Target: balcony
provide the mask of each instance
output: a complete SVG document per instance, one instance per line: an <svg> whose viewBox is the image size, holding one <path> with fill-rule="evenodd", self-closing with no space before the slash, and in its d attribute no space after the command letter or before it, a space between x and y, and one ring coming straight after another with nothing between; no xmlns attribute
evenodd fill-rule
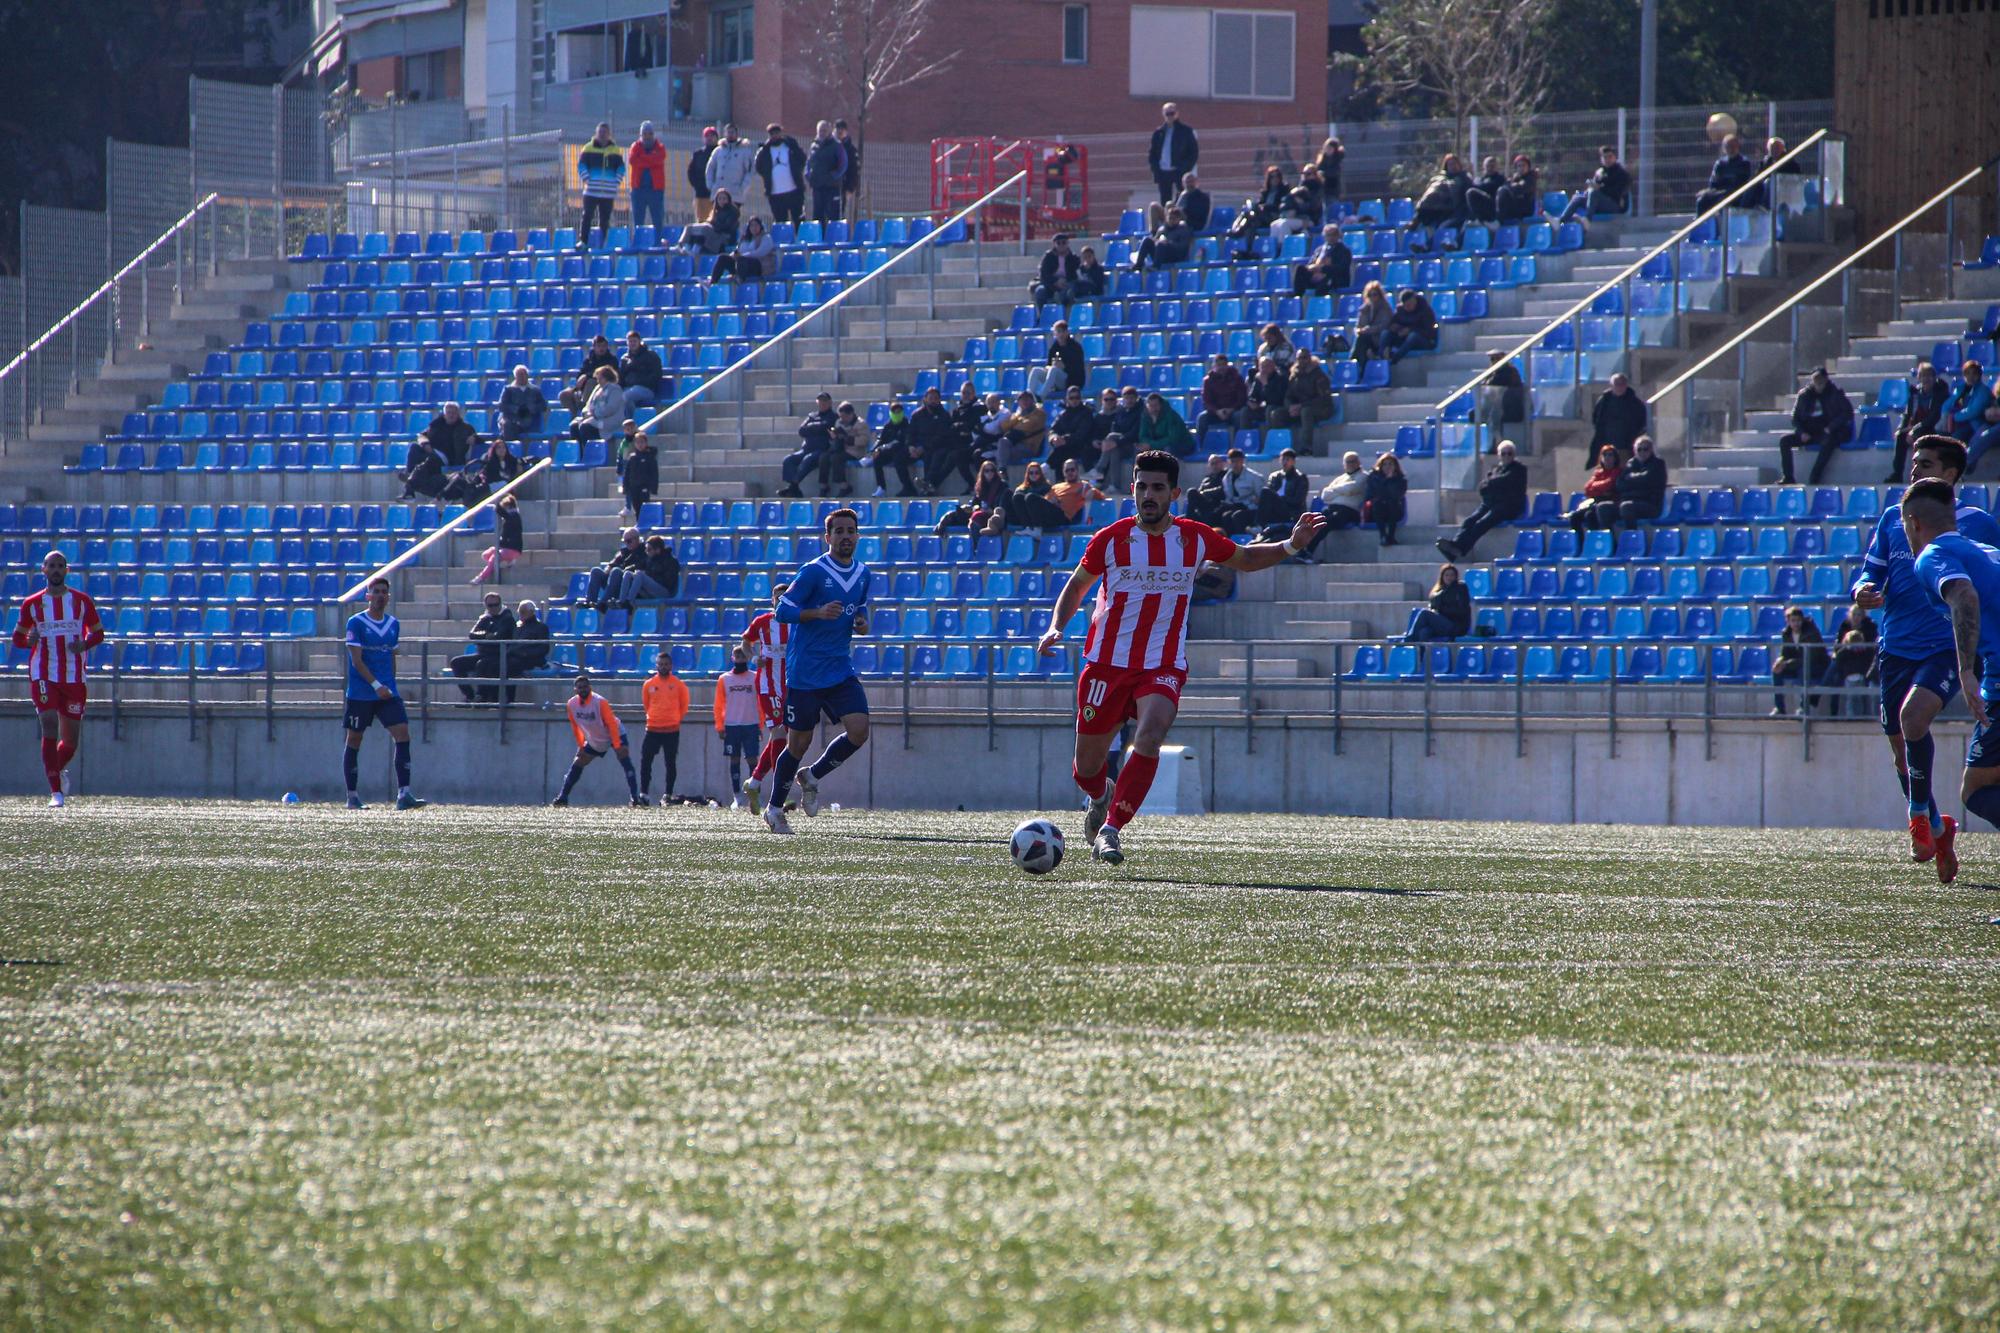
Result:
<svg viewBox="0 0 2000 1333"><path fill-rule="evenodd" d="M598 120L611 120L616 134L629 136L643 119L662 124L685 122L718 123L731 118L730 77L728 70L675 67L653 69L641 74L618 74L547 84L541 127L557 127L587 136Z"/></svg>

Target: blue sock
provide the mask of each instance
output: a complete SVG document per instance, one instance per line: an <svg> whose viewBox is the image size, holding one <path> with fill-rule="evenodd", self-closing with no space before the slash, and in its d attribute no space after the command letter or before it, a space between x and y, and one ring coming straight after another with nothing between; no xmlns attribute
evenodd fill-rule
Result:
<svg viewBox="0 0 2000 1333"><path fill-rule="evenodd" d="M2000 786L1987 786L1977 790L1964 802L1968 809L1996 827L2000 827Z"/></svg>
<svg viewBox="0 0 2000 1333"><path fill-rule="evenodd" d="M409 741L395 742L394 753L394 761L399 790L408 790L411 780L411 746Z"/></svg>
<svg viewBox="0 0 2000 1333"><path fill-rule="evenodd" d="M567 800L579 778L584 766L580 758L573 760L562 785L558 799Z"/></svg>
<svg viewBox="0 0 2000 1333"><path fill-rule="evenodd" d="M1908 769L1908 804L1911 817L1928 816L1934 831L1942 827L1932 799L1931 776L1935 760L1935 739L1927 733L1921 738L1905 738L1905 750Z"/></svg>
<svg viewBox="0 0 2000 1333"><path fill-rule="evenodd" d="M346 790L350 796L358 793L358 748L344 745L342 761Z"/></svg>
<svg viewBox="0 0 2000 1333"><path fill-rule="evenodd" d="M799 766L799 758L788 748L780 752L774 768L770 806L782 810Z"/></svg>
<svg viewBox="0 0 2000 1333"><path fill-rule="evenodd" d="M639 796L638 778L637 773L627 751L618 751L617 755L624 772L632 798L636 800Z"/></svg>
<svg viewBox="0 0 2000 1333"><path fill-rule="evenodd" d="M861 748L843 734L834 739L822 754L811 766L810 771L815 779L825 778Z"/></svg>

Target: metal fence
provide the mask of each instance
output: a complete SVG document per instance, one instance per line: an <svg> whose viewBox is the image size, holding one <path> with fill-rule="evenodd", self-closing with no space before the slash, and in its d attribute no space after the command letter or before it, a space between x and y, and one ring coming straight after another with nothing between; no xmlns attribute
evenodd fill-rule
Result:
<svg viewBox="0 0 2000 1333"><path fill-rule="evenodd" d="M23 296L19 346L25 346L56 325L107 279L108 225L105 213L22 204L20 217ZM73 374L44 373L39 366L10 387L9 409L21 403L36 414L63 406L72 386ZM75 370L88 375L105 349L111 308L100 303L78 317L69 335Z"/></svg>

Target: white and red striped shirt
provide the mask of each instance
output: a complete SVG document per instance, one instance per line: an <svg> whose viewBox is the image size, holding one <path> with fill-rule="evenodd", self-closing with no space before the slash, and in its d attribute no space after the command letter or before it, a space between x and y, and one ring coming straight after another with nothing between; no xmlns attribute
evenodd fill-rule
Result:
<svg viewBox="0 0 2000 1333"><path fill-rule="evenodd" d="M777 620L773 612L764 612L751 621L743 636L743 641L757 650L756 685L758 693L768 698L783 700L785 690L785 664L791 626Z"/></svg>
<svg viewBox="0 0 2000 1333"><path fill-rule="evenodd" d="M23 600L12 639L15 647L28 648L30 626L38 632L29 661L29 680L57 684L79 684L84 683L85 653L103 641L104 634L95 602L86 594L66 589L57 591L45 588Z"/></svg>
<svg viewBox="0 0 2000 1333"><path fill-rule="evenodd" d="M1137 518L1125 518L1097 532L1086 548L1081 567L1100 578L1085 654L1086 661L1106 666L1132 669L1185 668L1185 626L1198 568L1204 560L1223 562L1234 554L1238 546L1219 530L1183 517L1174 517L1167 532L1152 535L1139 529Z"/></svg>

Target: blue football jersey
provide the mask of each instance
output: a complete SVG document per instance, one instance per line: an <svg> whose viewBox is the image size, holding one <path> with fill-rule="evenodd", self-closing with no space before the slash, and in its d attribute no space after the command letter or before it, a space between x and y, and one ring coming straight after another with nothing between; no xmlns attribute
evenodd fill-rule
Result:
<svg viewBox="0 0 2000 1333"><path fill-rule="evenodd" d="M391 614L378 621L363 611L351 616L347 623L345 644L360 648L363 661L378 683L396 692L394 656L400 635L400 624ZM378 697L375 689L355 667L350 654L348 663L346 697L359 700L371 700Z"/></svg>
<svg viewBox="0 0 2000 1333"><path fill-rule="evenodd" d="M1979 598L1980 610L1979 649L1981 661L1981 697L1989 703L2000 701L2000 549L1974 541L1960 533L1945 533L1932 542L1915 560L1915 575L1945 627L1950 642L1949 610L1941 594L1946 585L1961 579L1969 582Z"/></svg>
<svg viewBox="0 0 2000 1333"><path fill-rule="evenodd" d="M1950 624L1934 594L1919 581L1898 505L1892 505L1882 514L1867 550L1857 584L1869 582L1881 590L1885 601L1880 613L1880 652L1914 660L1953 650ZM1967 504L1957 508L1958 533L1977 543L2000 548L2000 523L1986 512Z"/></svg>
<svg viewBox="0 0 2000 1333"><path fill-rule="evenodd" d="M779 603L775 614L779 621L793 626L786 653L786 686L811 691L835 686L855 674L850 653L854 618L867 611L871 571L858 561L842 566L825 553L799 569ZM801 620L801 612L830 604L840 604L846 614L827 620Z"/></svg>

